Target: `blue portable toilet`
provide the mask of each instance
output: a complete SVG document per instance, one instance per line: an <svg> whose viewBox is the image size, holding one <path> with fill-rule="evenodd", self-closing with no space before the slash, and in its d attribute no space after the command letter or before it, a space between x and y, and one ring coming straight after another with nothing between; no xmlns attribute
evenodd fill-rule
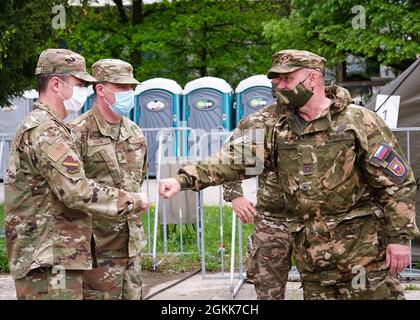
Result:
<svg viewBox="0 0 420 320"><path fill-rule="evenodd" d="M178 127L181 115L181 102L182 88L178 83L173 80L164 78L155 78L143 82L137 86L135 93L136 97L135 102L135 107L133 111L133 118L143 131L147 141L148 151L149 176L156 176L156 169L155 165L156 157L156 153L158 146L158 130L152 129L169 128L173 128ZM176 148L178 133L174 131L172 144L174 148L169 148L172 154L164 154L170 156L177 154Z"/></svg>
<svg viewBox="0 0 420 320"><path fill-rule="evenodd" d="M271 81L264 75L256 75L247 78L241 81L238 85L235 91L236 93L236 127L240 120L245 117L251 114L264 107L268 106L272 104L276 101L272 94L272 88Z"/></svg>
<svg viewBox="0 0 420 320"><path fill-rule="evenodd" d="M230 85L224 79L213 77L202 77L186 84L183 93L183 119L188 127L204 129L208 133L211 129L222 128L228 131L232 130L233 126L231 117L233 100L233 91Z"/></svg>
<svg viewBox="0 0 420 320"><path fill-rule="evenodd" d="M3 180L6 174L8 158L10 147L17 128L21 122L32 110L33 103L39 98L38 93L35 89L25 91L21 96L15 96L10 98L7 105L0 107L0 180Z"/></svg>
<svg viewBox="0 0 420 320"><path fill-rule="evenodd" d="M194 143L200 143L196 145L199 149L201 158L203 158L219 150L222 145L224 140L221 136L213 135L213 131L228 132L233 129L232 117L233 105L233 91L231 86L223 79L214 77L202 77L186 84L183 93L183 125L195 129L201 129L195 131L197 135L187 134L183 134L182 147L183 155L188 155L196 154L197 149L191 149Z"/></svg>

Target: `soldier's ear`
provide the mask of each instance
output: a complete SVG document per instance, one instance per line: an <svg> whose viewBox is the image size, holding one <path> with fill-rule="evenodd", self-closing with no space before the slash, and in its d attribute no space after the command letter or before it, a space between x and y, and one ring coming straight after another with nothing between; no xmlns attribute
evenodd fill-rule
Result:
<svg viewBox="0 0 420 320"><path fill-rule="evenodd" d="M60 91L61 79L55 76L53 76L50 80L48 84L49 88L55 92L57 92L56 93Z"/></svg>
<svg viewBox="0 0 420 320"><path fill-rule="evenodd" d="M100 97L104 97L105 95L103 84L99 83L98 82L95 86L95 94Z"/></svg>

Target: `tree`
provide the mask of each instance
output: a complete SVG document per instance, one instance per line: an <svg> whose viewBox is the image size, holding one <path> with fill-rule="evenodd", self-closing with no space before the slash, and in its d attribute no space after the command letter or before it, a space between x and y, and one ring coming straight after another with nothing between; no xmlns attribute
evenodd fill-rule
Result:
<svg viewBox="0 0 420 320"><path fill-rule="evenodd" d="M43 48L45 43L52 31L52 20L53 16L52 11L53 6L61 1L45 0L41 1L37 0L1 0L0 6L0 106L7 104L8 97L19 94L34 85L34 72L40 49L38 48Z"/></svg>
<svg viewBox="0 0 420 320"><path fill-rule="evenodd" d="M281 19L277 19L264 23L264 35L267 40L272 42L272 49L277 50L291 48L307 50L318 53L328 59L330 66L344 61L347 53L351 53L395 68L399 70L405 70L416 58L416 54L420 53L420 2L413 0L371 0L362 2L354 0L327 0L323 1L303 0L293 0L291 12L289 16Z"/></svg>
<svg viewBox="0 0 420 320"><path fill-rule="evenodd" d="M182 84L197 77L209 75L221 77L234 85L247 76L266 72L269 66L272 53L270 45L262 36L262 22L286 15L289 1L213 0L197 1L193 0L163 1L152 4L144 4L141 0L133 1L132 7L123 7L121 1L114 1L116 7L93 8L87 6L85 15L74 9L70 11L69 25L66 29L55 32L53 41L63 40L67 47L84 55L89 65L102 58L120 58L133 64L138 79L143 80L155 77L167 77L175 80Z"/></svg>
<svg viewBox="0 0 420 320"><path fill-rule="evenodd" d="M272 52L270 45L262 36L262 22L286 15L289 1L256 1L240 0L220 1L212 0L194 1L182 0L167 4L156 4L157 7L167 6L167 10L160 10L159 14L146 17L142 26L136 34L134 40L141 42L145 57L141 76L151 77L158 76L164 76L175 79L182 84L197 77L209 76L215 76L223 78L233 85L248 76L266 72L270 65Z"/></svg>

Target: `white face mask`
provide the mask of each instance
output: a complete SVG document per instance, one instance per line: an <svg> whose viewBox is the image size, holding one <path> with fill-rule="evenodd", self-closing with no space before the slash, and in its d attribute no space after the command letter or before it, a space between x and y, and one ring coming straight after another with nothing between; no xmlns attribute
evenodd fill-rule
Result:
<svg viewBox="0 0 420 320"><path fill-rule="evenodd" d="M75 113L79 111L82 108L86 101L88 96L88 89L85 87L73 86L72 88L73 92L72 96L68 99L64 99L64 98L59 92L59 94L63 99L63 103L68 114ZM72 87L66 83L60 79L63 83L70 87Z"/></svg>

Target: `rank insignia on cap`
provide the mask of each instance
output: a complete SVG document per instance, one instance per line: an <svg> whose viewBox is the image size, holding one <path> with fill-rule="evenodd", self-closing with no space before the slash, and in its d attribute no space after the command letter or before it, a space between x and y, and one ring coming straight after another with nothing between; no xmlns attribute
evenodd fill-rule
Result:
<svg viewBox="0 0 420 320"><path fill-rule="evenodd" d="M393 174L398 177L401 177L405 175L406 171L406 169L404 165L400 160L395 157L392 160L388 166L388 170Z"/></svg>
<svg viewBox="0 0 420 320"><path fill-rule="evenodd" d="M386 146L384 145L380 145L375 152L373 156L378 159L381 160L383 160L386 156L388 153L390 149Z"/></svg>
<svg viewBox="0 0 420 320"><path fill-rule="evenodd" d="M69 156L65 158L65 159L62 163L62 165L66 167L68 172L70 173L74 173L79 171L79 163L71 156Z"/></svg>

